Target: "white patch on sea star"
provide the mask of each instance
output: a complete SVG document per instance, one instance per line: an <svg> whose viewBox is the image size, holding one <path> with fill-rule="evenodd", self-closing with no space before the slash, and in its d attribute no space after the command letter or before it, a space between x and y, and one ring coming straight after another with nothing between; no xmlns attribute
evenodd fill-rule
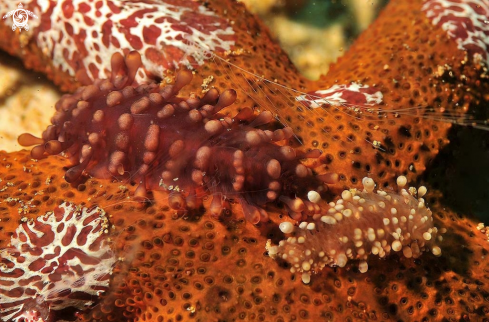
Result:
<svg viewBox="0 0 489 322"><path fill-rule="evenodd" d="M349 85L335 85L327 89L319 90L295 97L297 98L295 99L310 108L317 108L325 105L353 107L360 106L374 106L379 104L382 102L383 96L381 92L372 87L371 87L353 82Z"/></svg>

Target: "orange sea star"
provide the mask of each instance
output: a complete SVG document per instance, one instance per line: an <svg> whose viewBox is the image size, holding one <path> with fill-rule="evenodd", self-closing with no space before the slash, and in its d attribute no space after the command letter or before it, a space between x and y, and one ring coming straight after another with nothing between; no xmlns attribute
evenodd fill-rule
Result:
<svg viewBox="0 0 489 322"><path fill-rule="evenodd" d="M180 217L167 207L143 205L133 201L135 187L105 180L89 179L84 183L70 186L63 178L66 161L55 155L40 161L30 160L26 152L0 153L0 220L0 247L6 247L21 218L34 219L65 201L101 207L108 213L115 254L118 258L109 290L96 307L78 316L83 320L104 321L109 320L178 321L190 319L205 320L272 320L319 319L345 321L356 319L373 320L438 320L483 319L488 313L489 294L484 288L488 281L487 236L483 227L442 207L435 193L427 198L438 225L448 229L441 247L444 255L440 258L426 255L415 261L394 255L387 260L372 259L367 273L362 274L352 267L345 269L326 268L307 285L288 271L285 263L272 261L263 250L267 240L279 241L284 235L276 228L283 211L270 206L270 221L254 226L243 220L236 206L217 219L203 213ZM209 8L220 15L225 11L237 34L234 52L226 52L227 64L216 58L199 67L195 66L198 80L189 91L195 92L208 76L215 76L217 88L225 89L228 82L251 95L236 102L235 109L252 103L257 109L266 108L276 112L283 123L291 124L306 149L318 148L325 150L318 169L339 172L342 180L337 188L357 186L360 178L367 174L387 187L398 174L406 174L412 180L447 142L446 134L451 125L431 119L431 111L442 107L450 113L460 113L460 109L475 108L482 100L482 94L487 85L483 78L483 61L477 62L421 12L422 2L393 1L373 26L359 39L346 56L332 68L330 74L315 84L302 79L279 48L270 41L267 31L241 7L224 1L209 4ZM296 93L273 86L266 78L302 91L312 91L330 88L336 83L347 86L353 82L367 84L382 94L382 109L356 111L327 105L319 112L312 107L297 105L290 97ZM0 37L0 46L23 58L27 66L43 70L65 89L76 87L76 82L54 66L31 38ZM237 69L237 66L265 77L260 79ZM402 115L408 107L418 107L414 115ZM87 81L86 72L77 74L82 82ZM0 35L8 32L0 27ZM208 199L203 208L210 208Z"/></svg>
<svg viewBox="0 0 489 322"><path fill-rule="evenodd" d="M88 206L96 205L104 209L110 221L110 233L117 262L110 285L110 290L92 310L79 315L79 319L93 321L117 321L128 320L161 321L232 319L277 321L319 319L343 321L350 319L378 320L447 319L482 319L488 312L489 295L485 289L489 268L487 238L484 229L472 220L442 209L434 200L431 204L438 225L448 229L441 244L443 255L439 257L426 255L414 260L395 255L386 260L369 259L369 271L363 274L351 267L341 269L325 268L306 285L279 262L270 259L263 248L268 238L277 241L283 238L277 227L282 210L269 210L271 222L252 225L233 210L217 218L202 213L181 217L168 207L146 206L132 201L135 187L118 183L90 179L76 187L64 182L62 167L67 164L63 158L55 156L39 161L31 160L25 151L0 155L1 224L0 247L6 247L21 218L34 219L67 200ZM208 208L211 200L206 200L203 207Z"/></svg>

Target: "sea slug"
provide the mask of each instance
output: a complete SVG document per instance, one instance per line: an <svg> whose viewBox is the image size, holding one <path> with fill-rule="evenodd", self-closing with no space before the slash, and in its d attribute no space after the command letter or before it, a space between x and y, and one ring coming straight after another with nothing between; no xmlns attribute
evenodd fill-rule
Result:
<svg viewBox="0 0 489 322"><path fill-rule="evenodd" d="M273 258L281 258L291 264L291 272L301 272L303 283L309 283L311 272L318 272L326 266L333 266L344 267L349 259L360 260L359 267L360 272L365 273L368 269L367 259L369 255L376 255L382 258L392 252L401 252L406 258L418 258L423 251L430 251L437 256L441 256L441 250L437 243L441 236L437 236L439 230L433 224L432 212L426 206L423 197L427 191L425 187L405 189L406 177L400 176L397 180L400 189L399 194L381 190L374 191L376 185L371 178L363 178L364 191L358 191L354 189L344 191L340 199L333 203L318 216L316 221L302 221L297 228L291 222L284 222L280 224L280 229L290 237L280 242L278 246L272 245L270 239L267 244L268 253Z"/></svg>

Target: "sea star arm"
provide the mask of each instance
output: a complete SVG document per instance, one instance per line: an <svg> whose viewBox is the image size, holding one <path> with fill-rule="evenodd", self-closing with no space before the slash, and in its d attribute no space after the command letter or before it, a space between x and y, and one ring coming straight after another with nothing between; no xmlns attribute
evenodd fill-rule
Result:
<svg viewBox="0 0 489 322"><path fill-rule="evenodd" d="M94 308L77 315L84 321L131 321L136 318L154 320L161 318L210 320L217 317L236 319L288 320L292 318L344 320L357 317L390 321L429 318L478 319L487 314L487 298L488 242L484 227L470 219L443 209L438 204L430 203L436 225L447 229L440 244L443 252L440 258L427 253L416 260L394 255L386 259L370 258L368 272L362 273L350 265L342 269L325 268L305 285L298 275L290 273L287 263L269 258L264 247L269 238L275 243L285 237L277 227L282 215L280 210L270 212L270 222L255 226L243 220L237 206L217 219L205 213L182 217L169 207L148 206L132 201L137 187L93 178L72 187L64 181L62 167L67 164L64 158L55 155L39 161L30 159L27 151L12 153L0 152L0 248L6 248L22 219L35 220L66 200L89 208L94 205L103 209L111 225L109 232L114 254L117 259L107 292L91 299L98 302ZM210 198L203 203L204 209L210 209ZM59 319L70 317L61 315Z"/></svg>

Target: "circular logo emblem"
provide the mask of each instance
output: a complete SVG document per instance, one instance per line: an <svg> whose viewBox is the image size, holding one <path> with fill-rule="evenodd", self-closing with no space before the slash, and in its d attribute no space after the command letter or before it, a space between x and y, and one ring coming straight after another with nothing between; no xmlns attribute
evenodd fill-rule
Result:
<svg viewBox="0 0 489 322"><path fill-rule="evenodd" d="M29 30L28 20L29 16L33 17L34 18L38 18L35 14L28 10L24 9L22 3L19 3L18 8L18 9L10 11L10 12L3 17L3 19L5 19L11 16L12 16L13 25L12 26L12 30L15 31L18 27L20 31L21 30L23 29L27 31Z"/></svg>

